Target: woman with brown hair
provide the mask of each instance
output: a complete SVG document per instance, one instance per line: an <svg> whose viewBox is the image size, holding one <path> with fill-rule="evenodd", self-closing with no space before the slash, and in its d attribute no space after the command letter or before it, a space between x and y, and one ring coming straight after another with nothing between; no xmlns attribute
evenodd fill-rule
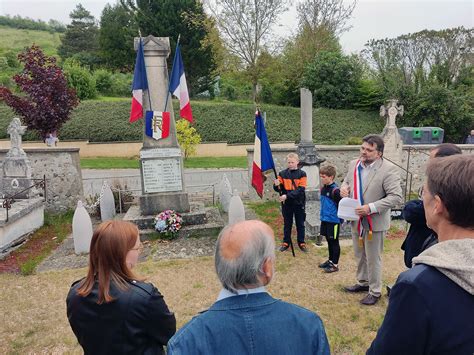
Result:
<svg viewBox="0 0 474 355"><path fill-rule="evenodd" d="M131 269L137 264L138 258L143 247L140 241L138 229L134 224L122 221L106 221L96 229L91 240L89 268L87 276L72 285L67 298L67 315L73 331L86 354L164 354L163 347L176 331L176 322L174 314L170 312L161 294L152 284L143 282L135 276Z"/></svg>

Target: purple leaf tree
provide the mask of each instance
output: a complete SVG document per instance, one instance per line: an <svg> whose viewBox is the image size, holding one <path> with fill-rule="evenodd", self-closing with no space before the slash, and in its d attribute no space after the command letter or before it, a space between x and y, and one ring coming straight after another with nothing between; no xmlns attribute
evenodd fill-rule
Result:
<svg viewBox="0 0 474 355"><path fill-rule="evenodd" d="M56 58L52 57L47 57L38 46L34 45L18 55L18 60L24 67L21 73L17 74L13 78L23 95L16 95L8 88L0 86L0 100L4 101L15 113L21 116L25 124L31 129L37 130L44 139L51 134L55 135L57 130L69 119L72 111L79 103L75 90L68 87L66 78L61 68L56 65Z"/></svg>

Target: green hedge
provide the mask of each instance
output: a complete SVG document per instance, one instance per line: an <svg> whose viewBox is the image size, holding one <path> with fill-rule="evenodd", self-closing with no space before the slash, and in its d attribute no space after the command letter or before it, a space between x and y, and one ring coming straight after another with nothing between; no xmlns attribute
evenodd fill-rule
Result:
<svg viewBox="0 0 474 355"><path fill-rule="evenodd" d="M64 140L82 139L94 142L131 141L141 140L143 133L143 119L131 125L128 121L131 99L109 101L93 100L83 101L75 110L71 118L59 132L59 139ZM207 101L191 101L196 129L201 136L203 142L253 143L254 139L254 115L255 109L252 104L222 103ZM349 137L361 137L369 133L380 133L385 122L378 116L378 112L369 112L353 110L334 110L318 108L313 110L313 139L318 144L346 144ZM267 131L270 142L285 141L298 141L300 136L300 112L298 108L269 105L265 105L262 109L267 115ZM0 105L0 138L7 138L6 128L14 115L10 109L4 105ZM24 140L33 140L39 138L31 132L24 136ZM178 101L173 101L175 114L178 114Z"/></svg>

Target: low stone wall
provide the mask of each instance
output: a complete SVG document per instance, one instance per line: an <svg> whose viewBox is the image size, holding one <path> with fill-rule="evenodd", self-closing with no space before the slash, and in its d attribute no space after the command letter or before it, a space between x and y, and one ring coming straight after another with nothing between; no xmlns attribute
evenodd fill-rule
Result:
<svg viewBox="0 0 474 355"><path fill-rule="evenodd" d="M408 161L409 171L412 175L412 182L411 191L416 192L422 186L424 178L424 172L429 155L430 150L437 145L406 145L403 147L402 166L406 170ZM359 146L337 145L332 146L324 145L317 145L316 148L321 157L327 158L323 165L328 163L334 165L337 171L336 182L340 184L347 173L347 167L350 161L357 158L359 154ZM296 145L290 148L278 148L271 146L272 152L276 167L277 172L286 168L285 158L288 153L292 152L296 153ZM264 187L265 191L264 198L273 200L276 196L273 192L272 184L274 177L273 173L269 173ZM249 178L251 182L251 172L253 160L253 147L247 150L247 155ZM474 154L474 145L469 145L458 145L462 150L464 154ZM404 170L399 168L402 180L402 186L405 190L405 182L407 174ZM252 199L257 198L257 196L253 188L249 191ZM408 180L408 186L411 181Z"/></svg>
<svg viewBox="0 0 474 355"><path fill-rule="evenodd" d="M14 203L9 211L9 218L6 222L6 211L2 209L0 212L0 253L24 238L27 234L41 227L44 222L44 202L42 198L34 198L26 200L20 200Z"/></svg>
<svg viewBox="0 0 474 355"><path fill-rule="evenodd" d="M141 142L118 142L96 143L90 143L87 141L59 141L58 148L76 148L80 149L80 158L99 157L131 157L138 156L143 143ZM216 142L214 143L202 143L197 146L196 153L196 157L205 157L246 156L246 149L253 147L253 144L228 144L225 142ZM38 141L34 142L22 142L23 149L34 148L45 148L47 144ZM0 140L0 148L10 149L10 140ZM272 146L279 147L285 147L292 146L293 143L286 142L272 144Z"/></svg>
<svg viewBox="0 0 474 355"><path fill-rule="evenodd" d="M83 199L83 192L82 175L80 165L79 148L24 148L31 165L33 178L40 179L46 176L47 199L45 207L47 211L54 212L63 212L69 209L75 209L78 199ZM0 160L3 160L9 149L0 149Z"/></svg>

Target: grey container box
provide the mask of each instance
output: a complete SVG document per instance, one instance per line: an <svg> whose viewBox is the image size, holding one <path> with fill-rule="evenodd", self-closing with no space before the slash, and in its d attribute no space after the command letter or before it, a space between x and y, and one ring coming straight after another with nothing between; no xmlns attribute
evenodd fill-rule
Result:
<svg viewBox="0 0 474 355"><path fill-rule="evenodd" d="M399 127L399 133L401 137L404 144L439 144L443 142L444 136L444 129L437 127Z"/></svg>

